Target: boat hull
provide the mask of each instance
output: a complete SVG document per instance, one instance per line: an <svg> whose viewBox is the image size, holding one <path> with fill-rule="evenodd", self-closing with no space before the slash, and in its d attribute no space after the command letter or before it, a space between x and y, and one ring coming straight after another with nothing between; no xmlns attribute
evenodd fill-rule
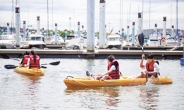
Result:
<svg viewBox="0 0 184 110"><path fill-rule="evenodd" d="M43 49L47 46L44 44L30 44L29 47L30 48L36 47L37 48Z"/></svg>
<svg viewBox="0 0 184 110"><path fill-rule="evenodd" d="M33 68L29 69L28 67L17 67L13 70L16 72L22 74L34 76L39 76L44 75L44 70L42 68L38 69L39 68Z"/></svg>
<svg viewBox="0 0 184 110"><path fill-rule="evenodd" d="M119 48L117 49L121 48L121 44L117 45L108 45L107 48L114 48L112 47L117 48Z"/></svg>
<svg viewBox="0 0 184 110"><path fill-rule="evenodd" d="M64 79L64 82L67 87L103 87L120 86L130 86L145 85L146 83L146 78L135 78L123 77L119 78L121 79L111 80L103 80L105 81L98 80L94 80L90 78L68 78ZM149 78L149 82L151 82L153 84L170 84L172 83L172 79L167 77L160 77L158 78Z"/></svg>

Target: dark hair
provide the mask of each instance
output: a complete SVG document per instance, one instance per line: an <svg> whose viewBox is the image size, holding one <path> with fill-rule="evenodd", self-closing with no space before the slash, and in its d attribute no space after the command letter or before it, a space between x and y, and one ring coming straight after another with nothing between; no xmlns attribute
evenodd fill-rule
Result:
<svg viewBox="0 0 184 110"><path fill-rule="evenodd" d="M154 57L153 53L148 53L147 58L149 59L153 59Z"/></svg>
<svg viewBox="0 0 184 110"><path fill-rule="evenodd" d="M21 55L29 55L29 52L26 51L26 52Z"/></svg>
<svg viewBox="0 0 184 110"><path fill-rule="evenodd" d="M116 58L112 55L110 55L106 58L111 62Z"/></svg>
<svg viewBox="0 0 184 110"><path fill-rule="evenodd" d="M29 55L29 52L26 51L24 54L25 55Z"/></svg>
<svg viewBox="0 0 184 110"><path fill-rule="evenodd" d="M31 49L31 53L34 57L34 63L36 63L36 54L33 49L32 51Z"/></svg>

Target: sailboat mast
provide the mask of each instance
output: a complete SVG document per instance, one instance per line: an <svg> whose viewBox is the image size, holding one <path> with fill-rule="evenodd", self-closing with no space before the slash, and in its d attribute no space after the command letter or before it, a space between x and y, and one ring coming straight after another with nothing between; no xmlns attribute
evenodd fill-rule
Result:
<svg viewBox="0 0 184 110"><path fill-rule="evenodd" d="M176 35L178 38L178 0L176 0Z"/></svg>
<svg viewBox="0 0 184 110"><path fill-rule="evenodd" d="M14 21L14 1L12 0L12 14L11 27L11 33L13 33Z"/></svg>
<svg viewBox="0 0 184 110"><path fill-rule="evenodd" d="M75 34L75 12L73 7L73 11L74 23L74 31L73 29L74 32L74 36Z"/></svg>
<svg viewBox="0 0 184 110"><path fill-rule="evenodd" d="M52 1L52 30L53 28L53 0Z"/></svg>
<svg viewBox="0 0 184 110"><path fill-rule="evenodd" d="M130 27L130 20L131 8L131 3L130 1L130 5L129 14L129 24L128 24Z"/></svg>
<svg viewBox="0 0 184 110"><path fill-rule="evenodd" d="M120 28L123 28L123 7L124 9L123 4L123 0L122 1L122 27Z"/></svg>
<svg viewBox="0 0 184 110"><path fill-rule="evenodd" d="M49 11L48 4L48 0L47 1L47 35L48 37L49 25L49 12L48 9Z"/></svg>
<svg viewBox="0 0 184 110"><path fill-rule="evenodd" d="M150 0L149 7L149 29L148 33L149 31L148 36L150 33L150 19L151 7L151 0Z"/></svg>
<svg viewBox="0 0 184 110"><path fill-rule="evenodd" d="M171 30L172 28L172 2L171 4Z"/></svg>
<svg viewBox="0 0 184 110"><path fill-rule="evenodd" d="M119 23L120 27L121 28L119 28L121 32L122 25L121 20L121 7L122 3L121 5L122 0L120 0L120 25Z"/></svg>
<svg viewBox="0 0 184 110"><path fill-rule="evenodd" d="M142 0L142 29L141 29L143 33L143 19L144 13L143 15L144 5L144 0Z"/></svg>

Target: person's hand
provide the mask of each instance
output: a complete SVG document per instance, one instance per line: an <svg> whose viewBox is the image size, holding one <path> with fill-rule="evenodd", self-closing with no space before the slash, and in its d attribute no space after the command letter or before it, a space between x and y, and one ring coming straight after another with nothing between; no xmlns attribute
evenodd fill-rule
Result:
<svg viewBox="0 0 184 110"><path fill-rule="evenodd" d="M148 74L148 71L145 71L145 74Z"/></svg>
<svg viewBox="0 0 184 110"><path fill-rule="evenodd" d="M146 55L142 54L142 60L146 57L144 56Z"/></svg>

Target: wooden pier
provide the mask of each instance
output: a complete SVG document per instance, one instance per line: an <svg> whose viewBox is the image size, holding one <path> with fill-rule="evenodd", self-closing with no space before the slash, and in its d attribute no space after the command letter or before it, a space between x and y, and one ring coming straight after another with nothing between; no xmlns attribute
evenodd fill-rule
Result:
<svg viewBox="0 0 184 110"><path fill-rule="evenodd" d="M88 52L85 50L65 50L47 49L48 50L35 49L34 51L42 58L107 58L107 56L112 54L113 55L117 58L124 59L139 59L142 53L142 50L119 50L101 49L96 49L95 52ZM154 54L157 59L179 59L182 57L183 53L183 51L175 51L157 50L144 50L144 54L151 52ZM13 58L17 58L21 57L22 58L24 52L27 51L31 51L31 49L0 49L0 54L3 54L11 56Z"/></svg>

